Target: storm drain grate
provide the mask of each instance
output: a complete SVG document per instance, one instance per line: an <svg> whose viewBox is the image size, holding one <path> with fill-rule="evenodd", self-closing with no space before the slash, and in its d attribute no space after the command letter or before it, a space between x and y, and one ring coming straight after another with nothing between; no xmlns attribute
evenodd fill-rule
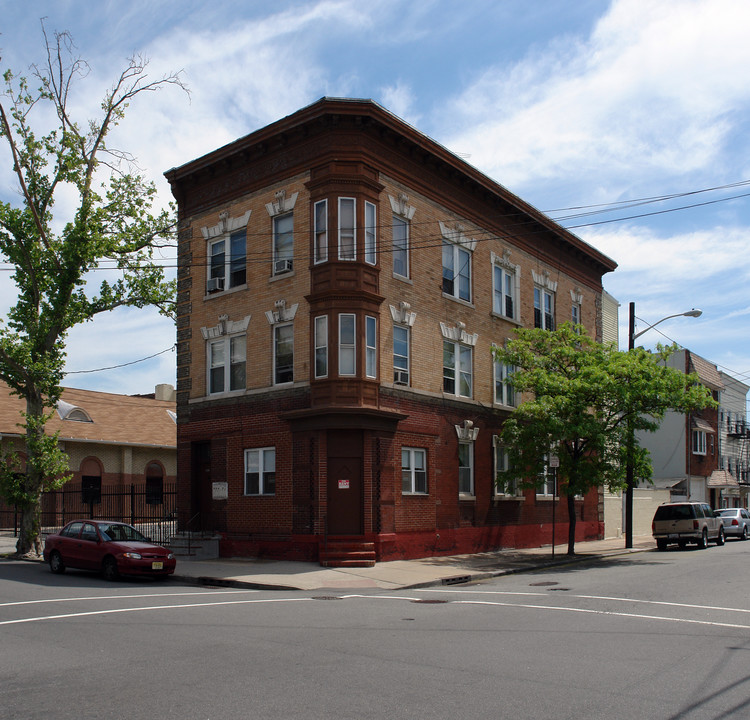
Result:
<svg viewBox="0 0 750 720"><path fill-rule="evenodd" d="M531 583L530 586L536 586L540 587L545 586L551 586L558 585L559 583L555 581L540 581L542 582Z"/></svg>
<svg viewBox="0 0 750 720"><path fill-rule="evenodd" d="M458 576L445 578L441 581L443 585L453 585L466 583L470 582L471 577L468 575L463 576Z"/></svg>
<svg viewBox="0 0 750 720"><path fill-rule="evenodd" d="M340 600L341 598L337 596L314 596L310 599L317 600Z"/></svg>
<svg viewBox="0 0 750 720"><path fill-rule="evenodd" d="M411 601L412 603L421 604L447 604L448 601L444 600L434 599L416 599Z"/></svg>

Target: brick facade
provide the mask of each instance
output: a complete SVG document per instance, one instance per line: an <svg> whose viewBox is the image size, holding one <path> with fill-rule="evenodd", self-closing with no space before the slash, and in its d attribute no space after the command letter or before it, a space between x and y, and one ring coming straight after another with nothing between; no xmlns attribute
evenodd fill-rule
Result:
<svg viewBox="0 0 750 720"><path fill-rule="evenodd" d="M496 403L492 345L505 343L516 327L535 324L535 286L552 298L555 323L570 321L575 304L582 324L601 339L601 279L614 263L430 140L370 101L323 100L291 116L167 174L179 207L178 386L178 503L182 528L222 532L224 554L265 554L313 559L330 536L353 536L374 542L379 560L544 544L551 541L553 512L559 539L567 534L566 505L528 491L517 497L497 495L493 483L495 454L493 438L512 408ZM231 235L246 229L245 268L232 277L245 281L216 290L211 258ZM261 482L274 483L272 493L247 492L245 455L246 450L268 453L276 469ZM603 517L597 491L576 502L578 539L601 537ZM426 461L426 492L402 492L402 451L415 448ZM292 214L294 255L280 273L273 250L274 217ZM233 337L247 352L241 385L216 392L222 371L234 383L228 354ZM493 306L495 267L506 268L512 280L512 313ZM288 345L274 344L275 332L284 325L293 339L293 366L281 383L275 351L289 353ZM470 446L472 491L459 494L459 441ZM395 374L394 337L409 336L408 377ZM408 226L407 272L394 259L394 226ZM457 355L454 384L444 378L444 341ZM347 214L355 209L356 255L347 260ZM214 499L215 483L227 483L228 498ZM445 279L444 264L456 257L455 276ZM354 344L348 344L348 327L354 328Z"/></svg>

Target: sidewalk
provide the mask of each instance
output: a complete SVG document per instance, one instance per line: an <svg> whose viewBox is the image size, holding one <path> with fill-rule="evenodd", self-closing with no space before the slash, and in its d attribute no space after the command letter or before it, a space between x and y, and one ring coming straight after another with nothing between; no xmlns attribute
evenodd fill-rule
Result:
<svg viewBox="0 0 750 720"><path fill-rule="evenodd" d="M529 549L508 549L490 552L377 563L373 568L325 568L315 563L247 558L224 558L211 560L179 558L174 579L198 584L226 587L291 590L346 589L399 589L437 585L449 585L542 568L579 562L589 559L655 550L653 538L649 535L633 537L633 549L625 549L625 538L576 543L576 557L571 558L566 555L567 545L555 546L554 558L551 546ZM15 552L15 540L11 533L1 532L0 537L0 556Z"/></svg>

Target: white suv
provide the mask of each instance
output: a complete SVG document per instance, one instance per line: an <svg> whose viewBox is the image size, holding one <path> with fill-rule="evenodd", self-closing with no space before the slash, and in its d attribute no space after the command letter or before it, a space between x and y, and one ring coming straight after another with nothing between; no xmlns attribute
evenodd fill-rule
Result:
<svg viewBox="0 0 750 720"><path fill-rule="evenodd" d="M724 530L722 520L718 517L707 503L695 502L678 502L674 503L664 503L657 508L652 524L652 533L655 539L659 550L665 550L668 543L676 543L682 548L689 542L694 542L701 548L707 547L709 540L715 541L717 545L723 545L725 540Z"/></svg>

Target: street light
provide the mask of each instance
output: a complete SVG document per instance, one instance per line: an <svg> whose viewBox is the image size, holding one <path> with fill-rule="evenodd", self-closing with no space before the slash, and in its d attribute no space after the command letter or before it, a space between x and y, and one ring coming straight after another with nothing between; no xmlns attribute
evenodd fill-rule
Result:
<svg viewBox="0 0 750 720"><path fill-rule="evenodd" d="M633 458L634 430L631 419L628 423L628 444L626 470L626 501L625 518L626 540L625 548L633 548L633 510L634 476ZM628 351L633 350L635 340L646 332L662 322L669 319L682 316L689 317L698 317L702 315L702 310L694 308L688 311L667 316L650 325L637 333L635 333L635 302L629 302L629 318Z"/></svg>

